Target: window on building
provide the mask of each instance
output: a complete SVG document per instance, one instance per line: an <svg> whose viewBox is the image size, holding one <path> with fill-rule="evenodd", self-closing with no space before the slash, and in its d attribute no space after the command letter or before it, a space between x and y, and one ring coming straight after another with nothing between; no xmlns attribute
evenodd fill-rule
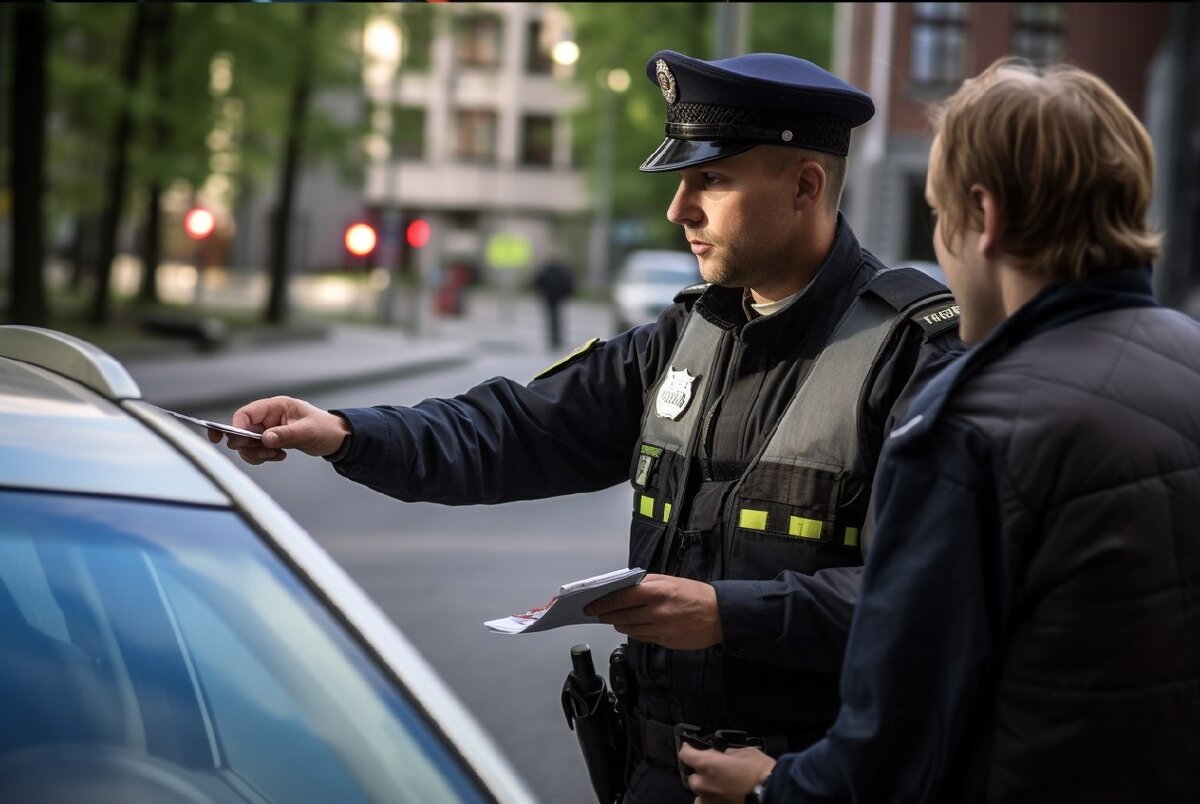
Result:
<svg viewBox="0 0 1200 804"><path fill-rule="evenodd" d="M928 92L939 92L955 88L965 75L966 33L967 3L915 3L912 31L911 78L915 89Z"/></svg>
<svg viewBox="0 0 1200 804"><path fill-rule="evenodd" d="M543 21L539 20L530 21L527 31L526 52L526 70L533 74L551 74L553 67L550 44L545 39L546 31Z"/></svg>
<svg viewBox="0 0 1200 804"><path fill-rule="evenodd" d="M526 115L522 118L521 145L521 164L527 166L550 167L553 160L554 120L551 116L541 115Z"/></svg>
<svg viewBox="0 0 1200 804"><path fill-rule="evenodd" d="M434 9L428 6L415 4L405 8L402 18L404 37L402 70L416 72L428 72L431 62L433 35L433 17Z"/></svg>
<svg viewBox="0 0 1200 804"><path fill-rule="evenodd" d="M422 159L425 155L425 109L418 107L396 106L393 111L395 124L397 128L394 134L394 146L398 159Z"/></svg>
<svg viewBox="0 0 1200 804"><path fill-rule="evenodd" d="M1061 61L1064 48L1064 9L1062 3L1016 3L1015 8L1015 25L1012 44L1012 54L1028 60L1035 65L1042 66Z"/></svg>
<svg viewBox="0 0 1200 804"><path fill-rule="evenodd" d="M490 164L496 161L497 114L493 111L483 110L459 110L455 116L455 131L454 156L458 161Z"/></svg>
<svg viewBox="0 0 1200 804"><path fill-rule="evenodd" d="M457 48L458 61L461 65L469 67L491 67L498 66L500 62L501 34L502 23L499 17L491 14L476 14L461 18L458 23Z"/></svg>

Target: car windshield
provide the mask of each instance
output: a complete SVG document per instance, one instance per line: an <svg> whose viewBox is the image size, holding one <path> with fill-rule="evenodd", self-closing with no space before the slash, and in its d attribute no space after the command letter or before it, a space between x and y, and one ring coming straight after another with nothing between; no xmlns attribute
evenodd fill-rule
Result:
<svg viewBox="0 0 1200 804"><path fill-rule="evenodd" d="M319 601L234 513L220 509L117 499L0 491L0 713L0 800L69 800L75 792L92 800L151 801L480 801L478 787L458 758Z"/></svg>

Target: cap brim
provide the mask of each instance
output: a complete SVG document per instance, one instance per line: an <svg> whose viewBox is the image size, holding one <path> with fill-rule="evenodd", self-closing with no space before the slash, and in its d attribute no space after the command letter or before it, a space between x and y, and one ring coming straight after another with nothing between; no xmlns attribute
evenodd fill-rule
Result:
<svg viewBox="0 0 1200 804"><path fill-rule="evenodd" d="M660 145L638 168L643 172L665 172L698 165L731 156L748 150L759 143L752 141L737 140L731 141L699 140L685 140L668 137Z"/></svg>

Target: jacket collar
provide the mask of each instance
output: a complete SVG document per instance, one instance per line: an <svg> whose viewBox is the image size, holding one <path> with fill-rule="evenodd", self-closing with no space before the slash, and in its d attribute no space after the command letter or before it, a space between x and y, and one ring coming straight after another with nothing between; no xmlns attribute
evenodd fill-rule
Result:
<svg viewBox="0 0 1200 804"><path fill-rule="evenodd" d="M915 398L903 423L892 430L891 437L927 430L937 418L946 401L958 385L1020 344L1038 335L1088 316L1117 309L1158 306L1152 291L1149 265L1141 268L1123 270L1090 276L1081 281L1048 286L998 326L983 340L957 358L933 378Z"/></svg>

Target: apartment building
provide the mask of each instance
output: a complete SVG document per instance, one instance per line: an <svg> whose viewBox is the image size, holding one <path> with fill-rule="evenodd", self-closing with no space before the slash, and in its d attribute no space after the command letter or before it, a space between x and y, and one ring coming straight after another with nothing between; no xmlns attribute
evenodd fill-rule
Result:
<svg viewBox="0 0 1200 804"><path fill-rule="evenodd" d="M888 264L934 259L930 237L932 222L923 198L930 134L925 109L1002 55L1020 56L1040 65L1064 60L1090 70L1105 79L1146 123L1155 139L1160 163L1158 224L1165 227L1169 211L1186 195L1196 210L1197 161L1196 72L1196 13L1184 4L1158 3L854 3L838 4L834 70L873 96L878 111L872 121L856 133L843 205L861 241ZM1174 251L1168 263L1196 250L1182 234L1168 244ZM1183 158L1184 173L1163 169ZM1193 211L1191 228L1198 222Z"/></svg>
<svg viewBox="0 0 1200 804"><path fill-rule="evenodd" d="M307 170L301 179L293 228L293 267L298 271L347 265L342 233L350 222L365 218L377 223L382 238L374 261L385 265L395 258L388 244L403 239L406 223L418 218L428 223L429 242L409 257L428 284L450 265L468 265L485 279L491 270L487 248L500 236L510 245L516 243L534 265L556 246L586 233L586 216L591 207L583 165L573 157L570 115L583 98L570 81L570 68L552 60L553 47L569 36L569 18L552 3L467 3L412 6L395 3L385 23L398 31L373 42L371 29L364 37L364 98L360 95L322 99L347 119L366 114L372 132L362 142L369 161L363 185L350 187L327 169ZM259 266L265 263L267 226L273 197L257 198L242 211L246 225L239 225L239 263Z"/></svg>

